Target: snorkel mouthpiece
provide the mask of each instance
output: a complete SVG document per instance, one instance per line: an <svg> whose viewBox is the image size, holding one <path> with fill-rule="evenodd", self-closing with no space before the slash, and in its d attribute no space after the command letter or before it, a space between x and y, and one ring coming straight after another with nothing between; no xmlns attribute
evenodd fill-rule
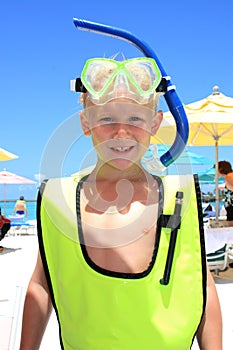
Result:
<svg viewBox="0 0 233 350"><path fill-rule="evenodd" d="M176 137L174 142L170 149L163 155L160 158L161 163L166 167L167 167L175 161L183 151L186 145L188 138L189 133L189 129L187 117L183 106L175 90L175 88L172 84L170 79L167 75L156 54L147 43L141 40L131 33L125 30L116 27L110 26L105 25L75 18L73 19L74 24L78 29L85 30L115 37L121 39L125 40L137 47L144 55L144 56L152 58L156 61L162 75L163 79L166 79L167 83L167 91L164 95L165 99L170 111L175 119L177 131L176 132Z"/></svg>

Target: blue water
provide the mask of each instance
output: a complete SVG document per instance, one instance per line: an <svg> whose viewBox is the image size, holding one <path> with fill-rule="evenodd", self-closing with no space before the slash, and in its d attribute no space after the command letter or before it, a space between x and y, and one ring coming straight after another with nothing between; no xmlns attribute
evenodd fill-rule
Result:
<svg viewBox="0 0 233 350"><path fill-rule="evenodd" d="M36 202L27 202L28 215L28 219L26 220L35 220L36 218ZM6 202L6 216L12 215L15 202ZM4 202L0 201L0 206L2 210L2 214L5 215L4 210ZM220 202L219 205L219 211L221 210L223 203L224 202ZM210 202L210 203L214 208L215 210L215 202Z"/></svg>
<svg viewBox="0 0 233 350"><path fill-rule="evenodd" d="M4 208L4 202L0 201L0 205L2 212L2 214L6 216L7 218L10 215L12 215L15 203L16 202L7 202L5 203L6 209L6 213L5 215ZM28 218L25 220L35 220L36 218L36 202L27 202Z"/></svg>
<svg viewBox="0 0 233 350"><path fill-rule="evenodd" d="M221 209L224 204L224 201L219 201L219 208ZM214 202L210 202L211 205L215 208L216 208L216 203Z"/></svg>

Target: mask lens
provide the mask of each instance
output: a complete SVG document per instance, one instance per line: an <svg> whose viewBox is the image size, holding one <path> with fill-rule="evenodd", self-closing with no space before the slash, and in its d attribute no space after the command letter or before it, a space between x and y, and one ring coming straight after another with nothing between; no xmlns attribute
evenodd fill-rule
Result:
<svg viewBox="0 0 233 350"><path fill-rule="evenodd" d="M148 61L149 60L129 60L125 65L126 70L129 72L129 77L132 82L138 87L139 91L141 91L149 93L153 93L155 89L158 85L161 79L161 74L157 67L153 62L152 60Z"/></svg>
<svg viewBox="0 0 233 350"><path fill-rule="evenodd" d="M95 92L99 94L103 93L106 86L112 79L118 67L118 64L112 60L96 59L92 60L87 61L82 73L81 78L83 83L87 89L89 91L95 93Z"/></svg>

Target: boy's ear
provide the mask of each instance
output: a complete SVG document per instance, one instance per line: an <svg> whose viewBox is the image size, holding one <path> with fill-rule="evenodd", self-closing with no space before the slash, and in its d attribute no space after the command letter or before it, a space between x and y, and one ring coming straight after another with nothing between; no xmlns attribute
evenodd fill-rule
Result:
<svg viewBox="0 0 233 350"><path fill-rule="evenodd" d="M163 113L160 109L155 115L155 117L153 118L151 130L151 134L154 135L157 133L157 129L158 130L163 119Z"/></svg>
<svg viewBox="0 0 233 350"><path fill-rule="evenodd" d="M91 134L89 123L87 119L84 111L82 111L84 110L80 111L80 117L81 125L83 132L85 136L90 136Z"/></svg>

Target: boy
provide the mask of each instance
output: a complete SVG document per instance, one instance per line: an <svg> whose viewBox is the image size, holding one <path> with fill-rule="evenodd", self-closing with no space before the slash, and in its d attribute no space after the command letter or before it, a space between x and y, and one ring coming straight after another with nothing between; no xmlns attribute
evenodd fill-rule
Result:
<svg viewBox="0 0 233 350"><path fill-rule="evenodd" d="M189 350L196 333L201 350L221 350L221 316L218 298L213 280L206 270L202 223L200 214L202 210L197 211L196 186L193 180L179 177L161 179L146 172L141 165L141 159L149 145L151 136L157 132L161 122L161 114L156 114L158 99L156 88L160 82L157 75L158 68L153 59L141 58L120 62L104 59L88 60L82 72L80 88L84 110L79 113L84 135L91 136L97 155L97 164L90 174L80 175L80 179L52 179L48 181L39 195L38 204L38 229L40 250L36 267L28 287L24 310L21 344L20 350L38 349L53 306L58 316L61 338L61 348L66 349L102 349L137 350L141 349L178 350ZM170 235L177 237L172 258L167 262ZM182 196L175 200L175 193L182 189ZM175 201L177 205L173 215Z"/></svg>

